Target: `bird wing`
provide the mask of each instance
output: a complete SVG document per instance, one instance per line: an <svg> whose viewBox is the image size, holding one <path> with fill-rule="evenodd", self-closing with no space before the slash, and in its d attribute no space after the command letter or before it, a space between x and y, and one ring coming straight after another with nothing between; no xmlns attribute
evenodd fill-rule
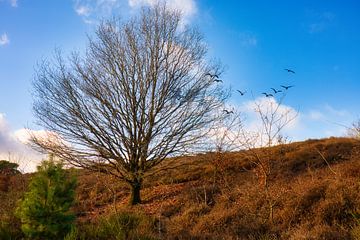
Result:
<svg viewBox="0 0 360 240"><path fill-rule="evenodd" d="M296 74L294 73L296 72L290 69L283 69L287 71L288 72Z"/></svg>

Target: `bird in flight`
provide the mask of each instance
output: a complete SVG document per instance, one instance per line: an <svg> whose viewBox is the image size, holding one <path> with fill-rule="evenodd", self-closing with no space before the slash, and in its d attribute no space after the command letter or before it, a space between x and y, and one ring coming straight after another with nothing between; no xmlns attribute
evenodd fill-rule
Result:
<svg viewBox="0 0 360 240"><path fill-rule="evenodd" d="M280 86L286 90L288 90L290 88L295 87L292 85L286 86L282 85Z"/></svg>
<svg viewBox="0 0 360 240"><path fill-rule="evenodd" d="M246 95L246 91L242 91L238 90L236 91L239 92L242 97L245 93Z"/></svg>
<svg viewBox="0 0 360 240"><path fill-rule="evenodd" d="M220 77L216 74L206 73L205 76L211 76L209 77L214 78L218 79Z"/></svg>
<svg viewBox="0 0 360 240"><path fill-rule="evenodd" d="M282 92L282 90L276 90L275 88L271 88L274 92L274 94L278 94L276 93Z"/></svg>
<svg viewBox="0 0 360 240"><path fill-rule="evenodd" d="M286 71L290 73L296 74L294 73L296 72L290 69L283 69Z"/></svg>
<svg viewBox="0 0 360 240"><path fill-rule="evenodd" d="M225 112L227 114L233 114L235 112L224 109L223 112Z"/></svg>
<svg viewBox="0 0 360 240"><path fill-rule="evenodd" d="M215 82L223 82L220 78L219 80L219 76L216 74L206 73L205 76L210 76L211 79Z"/></svg>
<svg viewBox="0 0 360 240"><path fill-rule="evenodd" d="M272 96L274 95L263 92L262 94L266 96L267 97L274 97Z"/></svg>

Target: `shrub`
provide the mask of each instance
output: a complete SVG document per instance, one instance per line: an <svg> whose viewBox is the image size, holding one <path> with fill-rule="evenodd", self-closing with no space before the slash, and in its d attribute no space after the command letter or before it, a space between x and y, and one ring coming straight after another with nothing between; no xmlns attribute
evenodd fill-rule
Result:
<svg viewBox="0 0 360 240"><path fill-rule="evenodd" d="M9 188L9 182L10 176L21 173L17 170L17 169L19 165L15 163L12 163L8 161L4 160L0 160L0 191L7 192Z"/></svg>
<svg viewBox="0 0 360 240"><path fill-rule="evenodd" d="M153 236L154 222L147 218L141 215L132 213L121 212L121 213L116 214L104 217L97 222L92 224L87 224L79 227L79 229L74 231L73 237L68 235L67 240L78 239L89 239L106 240L110 239L117 240L135 240L155 239Z"/></svg>
<svg viewBox="0 0 360 240"><path fill-rule="evenodd" d="M70 177L64 169L61 163L55 163L52 161L44 161L41 166L38 167L38 172L33 178L30 183L28 192L25 194L24 198L20 203L17 209L17 215L21 220L22 225L21 228L24 233L28 238L35 239L62 239L71 230L75 217L73 213L71 213L70 208L73 204L75 195L76 181L74 177Z"/></svg>

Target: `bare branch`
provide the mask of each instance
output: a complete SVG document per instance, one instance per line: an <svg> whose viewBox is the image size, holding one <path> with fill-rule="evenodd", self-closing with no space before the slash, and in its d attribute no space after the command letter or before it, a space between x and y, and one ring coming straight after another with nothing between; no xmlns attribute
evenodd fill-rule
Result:
<svg viewBox="0 0 360 240"><path fill-rule="evenodd" d="M52 62L46 61L39 66L34 84L35 92L34 112L39 122L48 132L56 134L57 138L48 140L33 138L33 143L44 150L55 154L72 165L111 174L130 183L140 184L145 173L166 158L193 148L207 134L213 122L219 120L219 116L214 114L223 104L228 95L221 86L208 77L208 73L221 75L221 67L208 61L206 57L207 51L202 35L195 29L187 27L180 31L179 24L181 16L178 12L168 10L165 6L159 5L152 8L145 8L141 15L128 22L123 23L117 20L105 21L98 27L95 38L90 38L85 56L75 53L66 61L58 52Z"/></svg>

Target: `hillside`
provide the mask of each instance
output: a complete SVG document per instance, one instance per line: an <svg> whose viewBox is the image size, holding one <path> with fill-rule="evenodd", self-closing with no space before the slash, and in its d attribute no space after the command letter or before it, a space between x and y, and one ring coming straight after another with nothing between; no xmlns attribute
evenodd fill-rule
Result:
<svg viewBox="0 0 360 240"><path fill-rule="evenodd" d="M143 204L132 208L128 204L128 196L129 190L126 185L109 177L81 170L76 171L78 178L77 203L74 209L78 217L78 229L84 229L88 226L96 226L105 218L120 212L134 214L148 220L138 231L145 232L154 239L355 239L360 236L355 216L360 212L360 142L354 139L342 138L331 138L319 140L311 140L278 146L268 149L257 149L253 152L246 151L230 153L209 153L196 156L172 158L163 162L161 168L171 168L147 177L142 192ZM0 192L0 216L2 221L12 222L14 229L19 223L12 214L16 202L21 196L31 175L15 175L9 179L9 187L7 192ZM266 189L259 177L253 154L270 156L269 173Z"/></svg>

